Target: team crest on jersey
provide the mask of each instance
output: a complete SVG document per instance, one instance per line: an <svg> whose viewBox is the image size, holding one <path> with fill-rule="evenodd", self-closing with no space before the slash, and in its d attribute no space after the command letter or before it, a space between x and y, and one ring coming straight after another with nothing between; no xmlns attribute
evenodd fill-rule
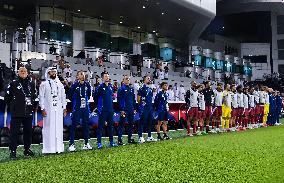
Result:
<svg viewBox="0 0 284 183"><path fill-rule="evenodd" d="M18 86L17 89L21 89L21 86Z"/></svg>

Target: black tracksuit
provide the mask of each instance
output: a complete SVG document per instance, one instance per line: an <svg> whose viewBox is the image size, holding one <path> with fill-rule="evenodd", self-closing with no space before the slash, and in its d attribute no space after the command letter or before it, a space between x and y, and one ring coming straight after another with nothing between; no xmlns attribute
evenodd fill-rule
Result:
<svg viewBox="0 0 284 183"><path fill-rule="evenodd" d="M23 134L24 146L25 150L29 149L31 144L32 130L32 125L33 113L34 105L36 97L36 92L34 83L28 78L24 79L18 77L17 79L12 81L9 85L6 91L5 96L5 103L9 106L11 115L10 130L10 150L14 152L17 148L17 144L19 129L23 123Z"/></svg>

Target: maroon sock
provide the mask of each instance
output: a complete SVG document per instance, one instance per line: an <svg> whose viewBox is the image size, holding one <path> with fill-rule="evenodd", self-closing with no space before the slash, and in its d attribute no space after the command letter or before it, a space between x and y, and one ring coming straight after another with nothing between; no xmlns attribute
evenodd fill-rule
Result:
<svg viewBox="0 0 284 183"><path fill-rule="evenodd" d="M214 129L215 125L215 121L213 119L212 124L212 129Z"/></svg>
<svg viewBox="0 0 284 183"><path fill-rule="evenodd" d="M220 121L216 121L216 128L219 128L220 124Z"/></svg>
<svg viewBox="0 0 284 183"><path fill-rule="evenodd" d="M209 132L209 125L206 125L206 132Z"/></svg>
<svg viewBox="0 0 284 183"><path fill-rule="evenodd" d="M200 127L200 131L202 132L204 130L204 126L202 124Z"/></svg>
<svg viewBox="0 0 284 183"><path fill-rule="evenodd" d="M232 124L229 124L229 128L232 128Z"/></svg>
<svg viewBox="0 0 284 183"><path fill-rule="evenodd" d="M190 133L190 125L191 124L187 125L187 133Z"/></svg>
<svg viewBox="0 0 284 183"><path fill-rule="evenodd" d="M193 126L193 133L197 133L196 132L197 125L195 123Z"/></svg>

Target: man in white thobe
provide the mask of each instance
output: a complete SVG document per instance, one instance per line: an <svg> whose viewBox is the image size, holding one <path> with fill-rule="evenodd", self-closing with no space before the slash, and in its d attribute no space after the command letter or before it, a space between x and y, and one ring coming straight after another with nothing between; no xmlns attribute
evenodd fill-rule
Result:
<svg viewBox="0 0 284 183"><path fill-rule="evenodd" d="M43 137L43 148L42 153L60 153L64 151L63 136L63 116L66 116L66 97L64 87L57 77L57 69L51 67L46 70L46 76L45 74L46 80L40 85L39 92L39 104L41 108L42 112L43 120L43 129L42 133Z"/></svg>

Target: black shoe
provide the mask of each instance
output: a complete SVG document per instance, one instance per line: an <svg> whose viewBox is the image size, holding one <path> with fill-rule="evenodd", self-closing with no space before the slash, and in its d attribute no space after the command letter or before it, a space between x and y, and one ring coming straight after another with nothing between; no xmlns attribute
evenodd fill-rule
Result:
<svg viewBox="0 0 284 183"><path fill-rule="evenodd" d="M168 135L164 135L163 138L165 140L170 140L171 139Z"/></svg>
<svg viewBox="0 0 284 183"><path fill-rule="evenodd" d="M158 141L160 141L164 139L159 135L157 138Z"/></svg>
<svg viewBox="0 0 284 183"><path fill-rule="evenodd" d="M119 140L117 144L119 146L124 146L125 144L121 141L123 140Z"/></svg>
<svg viewBox="0 0 284 183"><path fill-rule="evenodd" d="M127 141L129 142L127 143L132 144L136 144L138 143L134 141L136 140L132 139Z"/></svg>
<svg viewBox="0 0 284 183"><path fill-rule="evenodd" d="M16 152L17 151L11 151L10 154L10 159L17 159Z"/></svg>
<svg viewBox="0 0 284 183"><path fill-rule="evenodd" d="M35 155L34 152L33 152L29 149L28 149L24 151L24 156L29 157L33 157Z"/></svg>

